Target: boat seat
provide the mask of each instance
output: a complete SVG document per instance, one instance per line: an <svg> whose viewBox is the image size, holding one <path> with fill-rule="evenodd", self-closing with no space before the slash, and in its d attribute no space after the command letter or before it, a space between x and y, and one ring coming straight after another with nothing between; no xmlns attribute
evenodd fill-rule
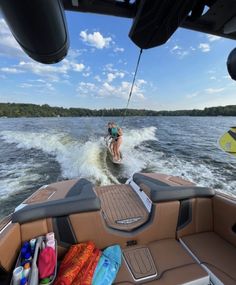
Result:
<svg viewBox="0 0 236 285"><path fill-rule="evenodd" d="M133 180L139 187L144 182L150 182L156 185L163 186L168 186L168 183L165 182L160 180L160 179L155 178L147 176L147 175L140 173L135 173L133 176Z"/></svg>
<svg viewBox="0 0 236 285"><path fill-rule="evenodd" d="M213 189L206 187L198 187L193 185L171 186L163 182L153 178L144 175L139 173L133 174L133 180L147 195L151 200L154 203L169 201L175 201L199 197L200 198L207 198L215 196L215 191Z"/></svg>
<svg viewBox="0 0 236 285"><path fill-rule="evenodd" d="M157 276L149 279L144 277L142 281L135 281L130 272L132 271L127 266L126 262L124 260L123 262L116 279L114 284L139 284L160 285L192 284L205 285L209 284L209 278L208 274L191 256L184 248L179 242L174 239L164 239L150 243L146 246L149 250L155 265L157 273ZM150 266L145 262L145 258L139 258L136 253L136 259L134 263L134 267L140 269L141 272L150 271ZM143 261L144 264L138 264ZM135 246L133 247L135 251Z"/></svg>
<svg viewBox="0 0 236 285"><path fill-rule="evenodd" d="M69 197L76 196L80 195L81 199L82 197L87 199L90 198L96 198L96 195L94 191L94 187L92 183L88 180L84 178L81 178L70 188L65 197Z"/></svg>
<svg viewBox="0 0 236 285"><path fill-rule="evenodd" d="M85 179L81 179L73 185L64 198L33 204L28 204L21 209L13 213L12 218L12 222L22 224L37 220L42 219L53 217L67 216L71 214L78 213L95 211L99 211L101 209L101 205L99 197L98 198L93 189L93 184Z"/></svg>
<svg viewBox="0 0 236 285"><path fill-rule="evenodd" d="M213 284L220 284L231 285L236 284L236 248L231 244L227 241L222 238L214 232L206 232L202 233L185 236L180 239L182 244L187 248L196 259L209 273Z"/></svg>

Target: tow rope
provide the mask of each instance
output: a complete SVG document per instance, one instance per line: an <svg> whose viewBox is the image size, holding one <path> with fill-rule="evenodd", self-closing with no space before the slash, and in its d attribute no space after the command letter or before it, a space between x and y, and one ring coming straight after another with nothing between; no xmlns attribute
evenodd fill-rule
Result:
<svg viewBox="0 0 236 285"><path fill-rule="evenodd" d="M124 111L123 118L121 124L122 125L126 116L126 115L128 108L132 95L133 90L136 78L136 77L138 70L141 58L141 57L143 50L144 49L140 49L139 57L138 58L135 71L133 79L131 86L129 95L126 107Z"/></svg>

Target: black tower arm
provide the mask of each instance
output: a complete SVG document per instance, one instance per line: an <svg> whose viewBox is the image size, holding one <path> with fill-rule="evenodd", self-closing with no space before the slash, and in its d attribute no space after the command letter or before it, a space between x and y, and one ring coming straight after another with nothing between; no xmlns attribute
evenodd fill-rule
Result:
<svg viewBox="0 0 236 285"><path fill-rule="evenodd" d="M13 35L25 52L32 58L43 63L54 63L60 61L66 56L69 46L69 32L67 26L64 10L80 12L94 13L129 18L133 19L129 35L132 41L140 48L145 49L156 47L165 43L179 27L198 31L236 40L236 0L33 0L26 0L22 1L16 0L0 0L0 9L8 24L11 30Z"/></svg>
<svg viewBox="0 0 236 285"><path fill-rule="evenodd" d="M137 6L139 1L134 1L130 2L129 0L79 0L63 0L63 3L65 10L81 12L84 12L100 14L109 15L128 18L134 18L136 14Z"/></svg>

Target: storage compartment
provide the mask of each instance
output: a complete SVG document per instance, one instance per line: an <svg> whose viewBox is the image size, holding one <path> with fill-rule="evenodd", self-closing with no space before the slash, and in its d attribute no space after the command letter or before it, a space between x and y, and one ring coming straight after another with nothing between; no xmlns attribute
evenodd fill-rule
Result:
<svg viewBox="0 0 236 285"><path fill-rule="evenodd" d="M128 268L131 273L133 278L136 282L140 282L146 280L152 279L158 277L158 273L154 263L153 259L149 250L147 247L134 247L123 250L123 256Z"/></svg>
<svg viewBox="0 0 236 285"><path fill-rule="evenodd" d="M40 283L39 275L38 262L39 257L40 253L44 248L49 247L51 246L47 246L47 241L45 236L40 236L36 238L36 239L32 256L32 258L27 261L23 260L22 257L22 251L23 245L22 247L16 262L15 269L21 267L21 265L25 271L23 264L29 263L30 264L30 268L29 272L26 277L24 270L21 274L19 269L18 273L22 280L24 277L27 279L25 284L30 285L34 285L43 284L52 285L55 280L57 272L57 243L55 239L53 240L55 243L55 266L53 274L43 279L48 279L48 283ZM21 284L20 281L14 281L13 275L12 278L10 285L16 285ZM30 244L31 246L31 242L29 242ZM47 262L49 262L48 259Z"/></svg>

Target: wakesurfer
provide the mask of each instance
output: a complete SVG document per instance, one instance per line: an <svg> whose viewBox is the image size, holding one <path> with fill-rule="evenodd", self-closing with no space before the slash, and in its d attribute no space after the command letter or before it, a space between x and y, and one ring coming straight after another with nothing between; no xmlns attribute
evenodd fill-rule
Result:
<svg viewBox="0 0 236 285"><path fill-rule="evenodd" d="M121 161L120 147L122 143L122 138L123 132L121 128L119 127L113 122L111 125L112 128L111 129L112 144L114 160L119 161L117 162Z"/></svg>
<svg viewBox="0 0 236 285"><path fill-rule="evenodd" d="M112 130L112 123L110 122L109 121L107 126L108 128L107 132L108 130L107 137L106 135L105 140L107 140L107 143L110 150L112 154L112 156L114 156L113 145Z"/></svg>

